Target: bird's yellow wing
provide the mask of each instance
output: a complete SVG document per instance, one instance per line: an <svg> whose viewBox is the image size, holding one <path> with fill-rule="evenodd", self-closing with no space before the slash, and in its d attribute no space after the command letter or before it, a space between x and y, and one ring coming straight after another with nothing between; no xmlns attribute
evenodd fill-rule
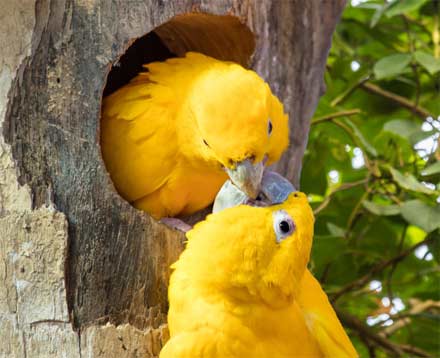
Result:
<svg viewBox="0 0 440 358"><path fill-rule="evenodd" d="M129 84L104 99L101 126L101 144L103 156L108 170L120 193L130 202L137 200L153 192L166 183L175 163L178 147L175 138L174 114L176 107L173 101L172 90L164 86L152 85L149 81L148 74L144 73L139 75Z"/></svg>
<svg viewBox="0 0 440 358"><path fill-rule="evenodd" d="M299 294L298 303L304 315L308 327L311 333L317 341L321 350L326 358L353 358L358 357L358 355L340 322L325 293L322 289L319 283L307 269L302 280L300 295Z"/></svg>

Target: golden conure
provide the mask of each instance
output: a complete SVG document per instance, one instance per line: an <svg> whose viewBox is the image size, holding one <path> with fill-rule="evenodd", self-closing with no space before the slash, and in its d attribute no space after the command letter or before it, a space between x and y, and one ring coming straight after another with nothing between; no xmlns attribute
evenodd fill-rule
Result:
<svg viewBox="0 0 440 358"><path fill-rule="evenodd" d="M283 204L262 208L243 205L226 209L210 216L187 233L188 241L186 248L172 268L169 291L169 309L168 320L171 337L161 352L160 358L288 358L292 357L329 358L353 358L358 356L320 285L306 268L312 244L314 218L306 197L303 193L296 192L291 194Z"/></svg>
<svg viewBox="0 0 440 358"><path fill-rule="evenodd" d="M234 184L254 199L258 194L264 165L277 161L288 144L288 122L281 103L272 93L268 85L254 72L246 69L235 63L220 61L198 53L189 53L183 58L177 58L145 65L149 72L141 73L129 83L104 99L101 124L101 144L104 161L118 192L137 208L148 212L156 218L190 214L209 205L228 176Z"/></svg>

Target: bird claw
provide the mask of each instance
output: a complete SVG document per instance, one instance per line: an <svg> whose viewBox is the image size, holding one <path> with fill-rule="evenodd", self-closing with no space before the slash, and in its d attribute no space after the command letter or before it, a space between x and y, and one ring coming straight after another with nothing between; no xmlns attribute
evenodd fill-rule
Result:
<svg viewBox="0 0 440 358"><path fill-rule="evenodd" d="M160 223L162 223L171 228L185 233L192 229L192 226L177 218L171 218L165 217L160 220Z"/></svg>

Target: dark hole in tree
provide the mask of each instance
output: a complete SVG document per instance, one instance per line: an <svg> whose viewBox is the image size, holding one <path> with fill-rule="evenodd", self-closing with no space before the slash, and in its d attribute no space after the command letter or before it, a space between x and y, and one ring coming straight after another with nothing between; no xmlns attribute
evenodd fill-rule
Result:
<svg viewBox="0 0 440 358"><path fill-rule="evenodd" d="M114 92L119 88L126 84L140 72L144 70L143 65L155 61L162 61L176 56L166 46L155 32L151 32L146 35L139 38L133 43L121 57L117 63L113 65L109 74L107 80L103 95L104 97Z"/></svg>
<svg viewBox="0 0 440 358"><path fill-rule="evenodd" d="M186 52L193 51L199 52L218 59L236 62L245 67L249 67L251 57L254 51L255 45L254 35L246 25L242 24L237 17L205 14L201 13L190 13L176 16L169 21L159 26L152 31L134 41L126 51L112 67L108 75L103 97L107 96L128 83L140 72L145 71L144 65L156 61L163 61L175 57L183 57ZM211 212L211 206L192 215L180 218L190 225L204 219L207 214Z"/></svg>
<svg viewBox="0 0 440 358"><path fill-rule="evenodd" d="M190 13L177 16L143 36L135 40L127 50L111 68L103 94L104 98L126 84L140 72L145 70L142 65L157 61L162 61L174 57L183 57L187 51L200 52L219 59L237 62L246 67L248 66L255 47L254 35L247 26L243 24L235 16L224 16L199 13Z"/></svg>

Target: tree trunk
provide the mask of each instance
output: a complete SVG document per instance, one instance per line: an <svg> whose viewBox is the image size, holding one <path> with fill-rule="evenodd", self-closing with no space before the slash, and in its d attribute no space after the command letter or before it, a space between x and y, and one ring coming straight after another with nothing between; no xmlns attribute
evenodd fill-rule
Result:
<svg viewBox="0 0 440 358"><path fill-rule="evenodd" d="M291 146L276 168L298 185L302 157L306 145L310 118L323 91L323 75L332 32L344 6L344 0L277 1L261 0L174 0L100 1L96 0L17 0L2 2L0 11L0 184L0 357L78 357L82 356L127 357L156 357L167 336L166 324L168 268L182 250L184 237L133 208L116 193L102 160L99 144L99 123L101 99L104 91L112 91L133 76L143 62L181 55L191 49L219 58L239 62L254 69L266 80L285 105L290 117Z"/></svg>

